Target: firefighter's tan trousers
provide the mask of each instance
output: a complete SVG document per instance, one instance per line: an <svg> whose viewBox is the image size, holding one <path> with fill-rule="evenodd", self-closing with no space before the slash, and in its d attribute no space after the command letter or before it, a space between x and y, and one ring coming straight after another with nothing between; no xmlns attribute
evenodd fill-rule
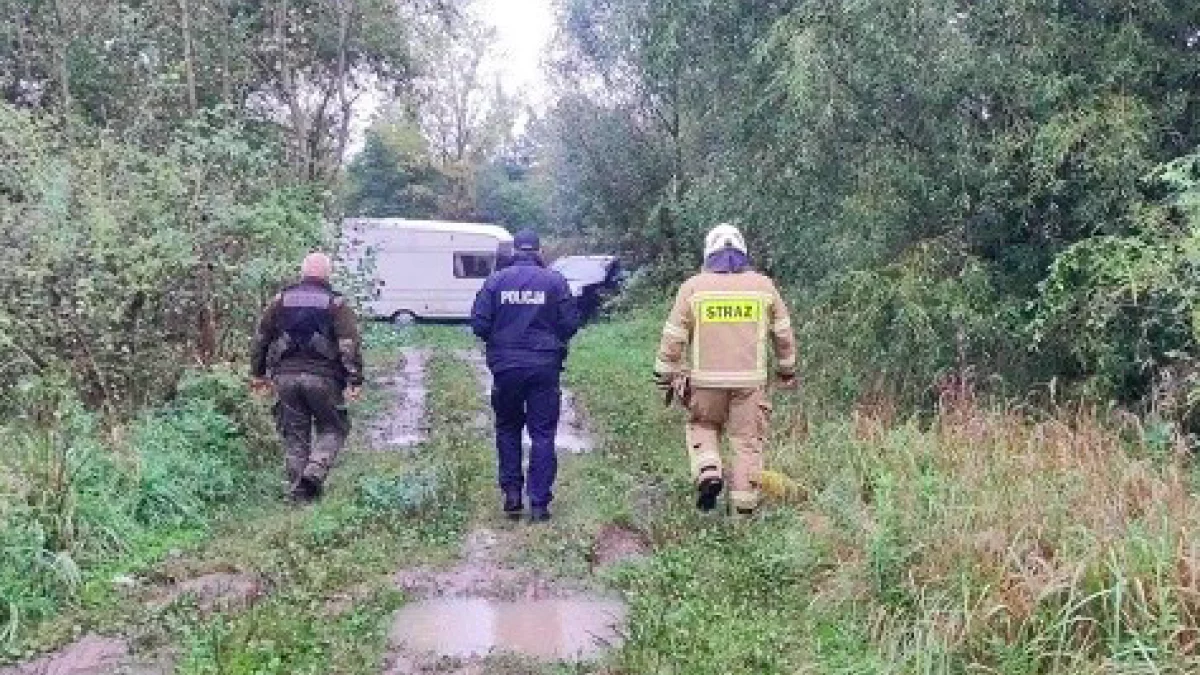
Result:
<svg viewBox="0 0 1200 675"><path fill-rule="evenodd" d="M723 432L728 436L734 455L730 492L730 500L736 509L754 509L758 506L760 478L763 468L763 450L769 427L770 404L763 388L743 389L698 389L691 390L688 405L690 416L686 431L692 474L697 483L711 476L722 477L721 438Z"/></svg>

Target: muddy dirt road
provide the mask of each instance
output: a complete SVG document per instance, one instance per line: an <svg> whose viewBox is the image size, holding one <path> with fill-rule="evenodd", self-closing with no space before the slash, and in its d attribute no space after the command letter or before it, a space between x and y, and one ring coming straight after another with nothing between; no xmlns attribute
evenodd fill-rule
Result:
<svg viewBox="0 0 1200 675"><path fill-rule="evenodd" d="M512 553L520 550L527 523L496 524L485 522L475 525L465 539L458 563L446 568L401 568L393 578L396 586L414 599L395 615L389 638L389 651L382 670L387 675L421 675L431 673L462 675L493 672L488 663L504 654L517 655L543 662L576 662L594 658L620 642L626 615L624 604L617 598L591 592L586 582L547 578L511 559ZM453 355L472 371L480 391L474 434L481 449L491 450L491 418L487 404L492 379L478 350L456 350ZM596 445L574 396L564 392L564 404L557 445L561 453L569 455L591 451Z"/></svg>

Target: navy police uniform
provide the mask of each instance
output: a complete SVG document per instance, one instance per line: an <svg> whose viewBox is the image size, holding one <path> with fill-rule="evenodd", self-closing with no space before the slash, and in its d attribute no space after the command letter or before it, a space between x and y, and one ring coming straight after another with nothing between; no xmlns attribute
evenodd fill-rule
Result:
<svg viewBox="0 0 1200 675"><path fill-rule="evenodd" d="M547 517L557 468L555 437L561 409L560 377L569 341L579 328L578 310L568 284L561 274L545 267L538 254L539 242L534 232L520 232L514 237L515 256L510 266L491 275L477 295L472 314L472 329L486 344L487 364L493 376L492 404L494 411L500 487L506 496L505 509L511 513L521 510L521 493L526 490L534 519ZM522 430L527 428L531 441L527 482L523 470Z"/></svg>

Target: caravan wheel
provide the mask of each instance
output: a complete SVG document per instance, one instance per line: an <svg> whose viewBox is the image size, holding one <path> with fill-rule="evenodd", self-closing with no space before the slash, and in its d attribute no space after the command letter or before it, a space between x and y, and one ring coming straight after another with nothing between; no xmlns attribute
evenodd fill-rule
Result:
<svg viewBox="0 0 1200 675"><path fill-rule="evenodd" d="M417 322L417 318L415 314L406 310L402 310L395 313L391 318L393 325L400 328L412 326Z"/></svg>

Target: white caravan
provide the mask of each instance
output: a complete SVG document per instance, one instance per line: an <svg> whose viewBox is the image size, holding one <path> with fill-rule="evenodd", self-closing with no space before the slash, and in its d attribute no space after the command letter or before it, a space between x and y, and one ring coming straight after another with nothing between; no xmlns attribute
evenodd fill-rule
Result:
<svg viewBox="0 0 1200 675"><path fill-rule="evenodd" d="M367 307L374 317L405 323L418 319L469 319L474 299L483 282L495 270L498 259L511 256L513 239L509 232L495 225L386 218L346 219L343 224L344 258L348 264L362 272L370 282Z"/></svg>

